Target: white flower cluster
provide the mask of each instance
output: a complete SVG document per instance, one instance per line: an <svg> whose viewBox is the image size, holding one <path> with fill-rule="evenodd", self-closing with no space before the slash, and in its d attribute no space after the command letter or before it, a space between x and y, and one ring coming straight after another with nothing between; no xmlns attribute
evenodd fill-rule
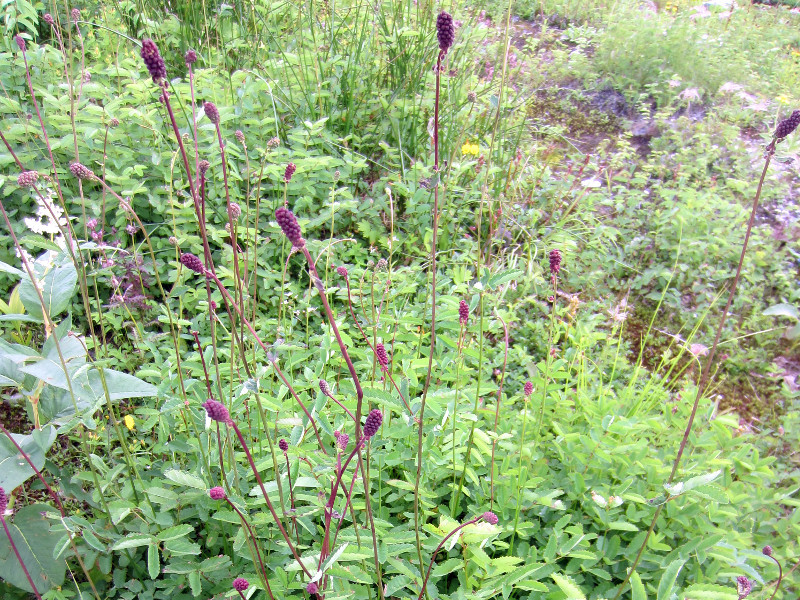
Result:
<svg viewBox="0 0 800 600"><path fill-rule="evenodd" d="M27 228L31 231L38 234L59 234L62 228L66 228L66 218L64 217L62 208L53 201L54 193L52 189L47 188L43 190L41 195L37 197L37 208L35 217L25 217L23 220Z"/></svg>

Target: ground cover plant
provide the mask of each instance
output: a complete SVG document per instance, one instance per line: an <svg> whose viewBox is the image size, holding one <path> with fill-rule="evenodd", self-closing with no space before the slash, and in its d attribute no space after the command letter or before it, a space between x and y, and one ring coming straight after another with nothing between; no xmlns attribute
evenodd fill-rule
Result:
<svg viewBox="0 0 800 600"><path fill-rule="evenodd" d="M5 3L0 58L0 227L0 332L0 592L3 598L371 598L692 599L796 598L800 589L798 425L797 125L800 14L777 6L741 7L555 1L467 6L387 1L376 3L156 2Z"/></svg>

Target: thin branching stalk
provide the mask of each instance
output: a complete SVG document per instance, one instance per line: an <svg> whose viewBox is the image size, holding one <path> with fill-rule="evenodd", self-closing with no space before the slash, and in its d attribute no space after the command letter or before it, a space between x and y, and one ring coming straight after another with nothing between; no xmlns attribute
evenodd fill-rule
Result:
<svg viewBox="0 0 800 600"><path fill-rule="evenodd" d="M424 416L428 392L432 376L433 363L436 341L436 289L439 201L439 134L440 88L440 78L442 67L442 61L446 50L439 50L435 70L434 132L433 138L434 152L434 175L437 179L434 189L434 202L432 212L432 232L430 269L431 275L431 316L430 333L431 337L429 351L428 364L419 413L417 417L418 425L416 467L414 497L414 520L416 543L420 571L420 575L424 569L420 531L419 500L419 493L423 456L423 444Z"/></svg>
<svg viewBox="0 0 800 600"><path fill-rule="evenodd" d="M505 321L497 314L498 319L502 323L504 331L504 361L496 399L496 405L494 427L494 436L492 444L490 480L490 510L493 510L494 494L494 471L495 455L497 440L497 429L499 421L500 408L505 377L508 359L509 339L508 327Z"/></svg>
<svg viewBox="0 0 800 600"><path fill-rule="evenodd" d="M773 600L780 588L783 577L782 565L771 553L767 554L767 549L765 549L764 552L769 558L775 562L779 570L779 575L775 587L772 594L768 600Z"/></svg>
<svg viewBox="0 0 800 600"><path fill-rule="evenodd" d="M756 215L763 185L771 159L775 152L776 139L774 138L766 148L764 165L754 198L746 232L742 247L736 272L732 283L727 302L719 321L714 340L704 367L701 373L690 415L669 476L666 483L670 484L675 478L681 459L689 438L699 405L711 381L711 375L716 352L729 311L733 301L741 274L746 252ZM624 580L618 587L613 600L617 600L630 580L640 561L658 519L667 501L657 507L650 525L633 562Z"/></svg>
<svg viewBox="0 0 800 600"><path fill-rule="evenodd" d="M275 600L268 580L267 571L263 562L261 554L258 545L258 540L248 520L242 512L226 495L224 499L230 507L236 512L249 534L256 559L257 559L260 571L260 574L265 584L266 589L271 600Z"/></svg>
<svg viewBox="0 0 800 600"><path fill-rule="evenodd" d="M488 263L489 256L485 257L481 243L483 220L483 214L488 201L489 178L492 172L492 167L500 117L502 111L507 74L511 16L513 1L508 0L503 45L504 49L503 68L498 94L498 101L496 109L484 179L481 188L480 208L477 212L476 227L476 238L477 254L475 264L475 275L479 280L482 276L484 262ZM477 308L479 325L478 338L478 369L476 379L476 386L474 410L477 414L483 374L484 326L484 288L479 291L479 299ZM457 515L466 475L466 471L470 464L471 453L474 442L475 421L473 421L470 430L465 458L453 506L452 515ZM487 254L491 247L491 233L487 245Z"/></svg>
<svg viewBox="0 0 800 600"><path fill-rule="evenodd" d="M311 575L305 566L293 544L290 537L283 526L277 514L269 497L246 441L241 431L233 421L229 421L228 424L234 431L239 440L251 468L254 474L268 508L283 537L296 560L305 574L311 577Z"/></svg>
<svg viewBox="0 0 800 600"><path fill-rule="evenodd" d="M327 298L323 282L318 273L314 262L306 245L304 243L300 249L304 255L308 264L310 275L324 308L328 320L346 363L356 391L357 401L354 426L355 426L355 436L358 441L361 437L361 425L360 421L362 412L363 392L357 373L346 346L343 341L340 334ZM358 456L358 466L361 471L364 488L366 509L373 542L373 555L378 583L379 597L383 600L383 590L382 575L378 553L377 534L375 528L370 499L368 479L366 473L360 444L356 443L356 449Z"/></svg>

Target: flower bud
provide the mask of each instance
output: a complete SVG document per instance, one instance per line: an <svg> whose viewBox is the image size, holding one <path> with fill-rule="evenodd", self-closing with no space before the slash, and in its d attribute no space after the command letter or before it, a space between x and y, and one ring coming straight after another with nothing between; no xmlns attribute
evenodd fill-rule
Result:
<svg viewBox="0 0 800 600"><path fill-rule="evenodd" d="M140 54L154 82L158 82L162 79L165 79L167 75L165 62L153 40L146 38L142 41L142 46Z"/></svg>
<svg viewBox="0 0 800 600"><path fill-rule="evenodd" d="M283 232L292 244L297 247L302 247L305 242L302 236L302 231L294 214L289 210L283 207L276 209L275 216L277 221Z"/></svg>
<svg viewBox="0 0 800 600"><path fill-rule="evenodd" d="M381 343L377 343L375 349L375 354L381 369L384 372L388 370L389 360L387 353L383 344Z"/></svg>
<svg viewBox="0 0 800 600"><path fill-rule="evenodd" d="M209 398L206 402L202 404L203 407L206 411L209 418L215 421L227 424L232 422L228 410L222 403L211 398Z"/></svg>
<svg viewBox="0 0 800 600"><path fill-rule="evenodd" d="M452 16L448 13L443 11L438 15L436 24L437 34L440 50L443 52L447 52L452 45L454 40L455 34L454 26Z"/></svg>
<svg viewBox="0 0 800 600"><path fill-rule="evenodd" d="M31 187L35 184L38 179L39 175L37 171L24 171L18 175L17 181L18 187Z"/></svg>
<svg viewBox="0 0 800 600"><path fill-rule="evenodd" d="M378 409L373 409L367 416L363 430L363 434L366 439L373 437L376 434L382 423L383 417L382 412Z"/></svg>
<svg viewBox="0 0 800 600"><path fill-rule="evenodd" d="M220 114L218 109L214 103L207 101L203 104L204 111L210 122L216 125L220 124Z"/></svg>
<svg viewBox="0 0 800 600"><path fill-rule="evenodd" d="M95 177L94 173L88 168L82 164L78 162L73 162L69 167L72 174L77 178L81 180L92 179Z"/></svg>
<svg viewBox="0 0 800 600"><path fill-rule="evenodd" d="M203 274L205 273L205 268L201 259L195 255L188 253L183 253L180 257L180 262L185 266L196 273Z"/></svg>

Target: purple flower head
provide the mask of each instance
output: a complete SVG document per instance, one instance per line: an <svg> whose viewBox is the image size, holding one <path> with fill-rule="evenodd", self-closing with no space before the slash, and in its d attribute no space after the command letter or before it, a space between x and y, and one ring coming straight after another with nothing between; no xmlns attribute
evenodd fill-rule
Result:
<svg viewBox="0 0 800 600"><path fill-rule="evenodd" d="M737 576L737 591L739 600L743 600L751 593L752 589L752 584L749 579L745 576Z"/></svg>
<svg viewBox="0 0 800 600"><path fill-rule="evenodd" d="M307 584L306 589L307 593L314 595L318 593L319 589L317 584L315 582L311 582Z"/></svg>
<svg viewBox="0 0 800 600"><path fill-rule="evenodd" d="M282 452L286 453L288 450L289 446L286 440L282 438L281 438L278 443L279 448Z"/></svg>
<svg viewBox="0 0 800 600"><path fill-rule="evenodd" d="M762 553L766 556L771 557L773 554L773 550L771 546L767 545L762 549Z"/></svg>
<svg viewBox="0 0 800 600"><path fill-rule="evenodd" d="M43 16L43 18L44 22L51 26L55 26L55 21L51 14L46 12Z"/></svg>
<svg viewBox="0 0 800 600"><path fill-rule="evenodd" d="M37 171L24 171L18 175L17 184L21 187L31 187L35 184L38 179L39 175Z"/></svg>
<svg viewBox="0 0 800 600"><path fill-rule="evenodd" d="M345 451L349 443L349 435L346 433L340 433L337 439L337 446L340 451Z"/></svg>
<svg viewBox="0 0 800 600"><path fill-rule="evenodd" d="M302 237L302 231L295 216L291 211L284 207L281 207L276 210L275 215L277 221L283 232L292 244L296 247L301 247L306 243Z"/></svg>
<svg viewBox="0 0 800 600"><path fill-rule="evenodd" d="M222 403L211 398L209 398L206 402L202 404L203 407L206 411L209 418L215 421L225 424L231 423L232 421L227 408Z"/></svg>
<svg viewBox="0 0 800 600"><path fill-rule="evenodd" d="M523 390L525 397L530 396L533 392L533 386L532 382L528 381L524 384L524 388Z"/></svg>
<svg viewBox="0 0 800 600"><path fill-rule="evenodd" d="M794 131L800 124L800 110L794 110L790 116L779 123L773 136L778 139L783 139Z"/></svg>
<svg viewBox="0 0 800 600"><path fill-rule="evenodd" d="M92 179L95 177L94 173L87 167L82 164L78 162L73 162L69 167L72 174L77 178L81 180Z"/></svg>
<svg viewBox="0 0 800 600"><path fill-rule="evenodd" d="M197 55L195 51L191 49L186 52L184 57L186 66L189 66L193 64L197 61Z"/></svg>
<svg viewBox="0 0 800 600"><path fill-rule="evenodd" d="M291 179L296 170L296 165L291 162L286 165L284 176L284 180L287 184Z"/></svg>
<svg viewBox="0 0 800 600"><path fill-rule="evenodd" d="M231 202L228 208L228 214L231 220L235 221L238 220L241 214L241 208L239 204L235 202Z"/></svg>
<svg viewBox="0 0 800 600"><path fill-rule="evenodd" d="M554 249L549 252L550 269L551 275L557 275L559 272L562 259L562 255L558 249Z"/></svg>
<svg viewBox="0 0 800 600"><path fill-rule="evenodd" d="M347 278L348 276L348 271L347 267L343 266L339 266L336 270L338 274L342 277Z"/></svg>
<svg viewBox="0 0 800 600"><path fill-rule="evenodd" d="M240 577L233 580L233 587L236 591L241 592L246 591L249 586L249 581L244 578Z"/></svg>
<svg viewBox="0 0 800 600"><path fill-rule="evenodd" d="M329 396L331 393L330 387L327 381L323 379L319 379L319 387L321 391L324 395Z"/></svg>
<svg viewBox="0 0 800 600"><path fill-rule="evenodd" d="M210 122L216 125L220 123L220 114L218 109L214 103L207 101L203 104L204 111Z"/></svg>
<svg viewBox="0 0 800 600"><path fill-rule="evenodd" d="M8 504L8 498L4 489L0 486L0 518L3 518Z"/></svg>
<svg viewBox="0 0 800 600"><path fill-rule="evenodd" d="M98 226L98 220L95 218L91 218L87 220L86 225L88 229L93 230Z"/></svg>
<svg viewBox="0 0 800 600"><path fill-rule="evenodd" d="M214 500L223 500L226 496L224 489L218 486L210 489L209 494L210 498Z"/></svg>
<svg viewBox="0 0 800 600"><path fill-rule="evenodd" d="M384 372L388 370L389 360L387 353L383 344L381 343L377 343L375 349L375 354L381 369Z"/></svg>
<svg viewBox="0 0 800 600"><path fill-rule="evenodd" d="M118 118L114 117L112 117L109 123L110 127L115 128L118 126L119 126L120 122Z"/></svg>
<svg viewBox="0 0 800 600"><path fill-rule="evenodd" d="M469 307L466 301L462 299L459 304L459 320L460 324L464 325L468 323L469 317Z"/></svg>
<svg viewBox="0 0 800 600"><path fill-rule="evenodd" d="M158 49L155 43L152 39L146 38L142 40L142 46L140 54L154 82L158 82L167 77L165 62Z"/></svg>
<svg viewBox="0 0 800 600"><path fill-rule="evenodd" d="M377 432L381 425L383 420L382 412L378 408L371 410L367 417L363 430L363 434L366 439L373 437Z"/></svg>
<svg viewBox="0 0 800 600"><path fill-rule="evenodd" d="M492 525L496 525L499 520L496 514L490 511L486 511L482 516L483 520Z"/></svg>
<svg viewBox="0 0 800 600"><path fill-rule="evenodd" d="M438 15L436 24L437 34L440 50L443 52L447 52L454 42L455 32L452 16L448 13L443 11Z"/></svg>
<svg viewBox="0 0 800 600"><path fill-rule="evenodd" d="M24 39L21 35L17 34L14 39L16 43L20 50L24 52L26 49L26 43Z"/></svg>
<svg viewBox="0 0 800 600"><path fill-rule="evenodd" d="M201 176L205 176L206 173L210 167L210 165L209 161L205 160L200 160L198 164L198 170Z"/></svg>
<svg viewBox="0 0 800 600"><path fill-rule="evenodd" d="M240 130L236 130L234 134L234 135L237 140L244 148L245 144L245 138L244 133Z"/></svg>
<svg viewBox="0 0 800 600"><path fill-rule="evenodd" d="M205 269L203 263L201 259L195 255L190 253L183 253L180 257L180 262L189 269L197 273L201 274L205 274Z"/></svg>
<svg viewBox="0 0 800 600"><path fill-rule="evenodd" d="M81 17L80 9L74 7L71 11L71 18L73 22L75 22L80 21Z"/></svg>

